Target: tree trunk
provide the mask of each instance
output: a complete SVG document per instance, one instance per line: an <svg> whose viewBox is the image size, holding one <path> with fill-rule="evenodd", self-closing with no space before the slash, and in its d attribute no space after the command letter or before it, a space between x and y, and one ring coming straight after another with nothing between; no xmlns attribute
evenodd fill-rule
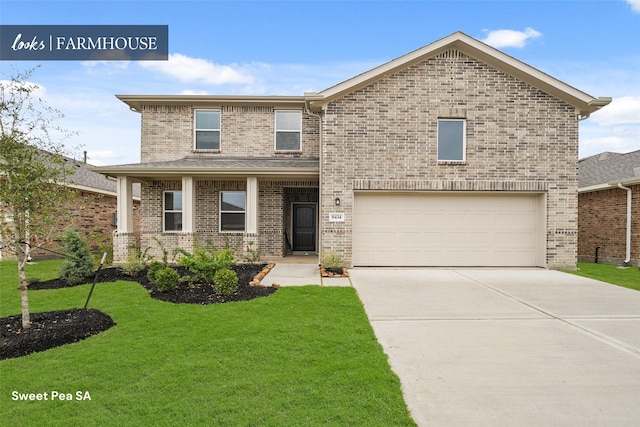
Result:
<svg viewBox="0 0 640 427"><path fill-rule="evenodd" d="M25 265L27 261L27 255L17 248L16 253L18 259L18 263L19 289L21 294L21 303L22 321L22 325L23 329L27 329L31 327L30 316L29 304L28 297L27 280L26 276Z"/></svg>

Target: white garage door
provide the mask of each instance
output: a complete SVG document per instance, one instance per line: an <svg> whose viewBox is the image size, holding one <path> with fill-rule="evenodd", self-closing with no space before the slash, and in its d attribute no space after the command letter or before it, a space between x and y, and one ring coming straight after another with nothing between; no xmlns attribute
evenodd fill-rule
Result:
<svg viewBox="0 0 640 427"><path fill-rule="evenodd" d="M358 192L355 196L353 238L353 263L357 266L544 266L545 248L544 196L540 194L486 193L392 193Z"/></svg>

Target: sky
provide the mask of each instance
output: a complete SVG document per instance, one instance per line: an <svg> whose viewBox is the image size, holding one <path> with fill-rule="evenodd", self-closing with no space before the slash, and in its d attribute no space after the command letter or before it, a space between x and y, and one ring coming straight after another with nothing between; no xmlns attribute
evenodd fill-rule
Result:
<svg viewBox="0 0 640 427"><path fill-rule="evenodd" d="M88 152L89 163L99 166L140 162L140 116L114 96L118 94L301 95L312 90L318 92L451 34L461 31L595 97L613 97L612 103L580 123L580 159L606 151L623 153L640 150L640 0L549 0L523 1L461 0L383 1L345 0L306 1L102 0L70 1L0 0L0 25L169 25L169 61L0 61L0 80L7 80L16 72L38 67L30 79L39 86L38 95L65 115L58 125L75 134L63 143L69 147L77 147L76 153Z"/></svg>

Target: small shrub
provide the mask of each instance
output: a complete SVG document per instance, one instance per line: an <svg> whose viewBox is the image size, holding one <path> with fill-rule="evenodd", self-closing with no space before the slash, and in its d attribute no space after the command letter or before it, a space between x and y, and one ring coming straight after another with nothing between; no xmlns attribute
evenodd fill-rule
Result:
<svg viewBox="0 0 640 427"><path fill-rule="evenodd" d="M204 248L196 248L192 254L180 249L177 251L183 256L177 261L182 265L189 269L194 275L192 281L209 284L213 284L216 272L223 269L227 269L232 265L235 258L235 251L231 248L219 250L208 250Z"/></svg>
<svg viewBox="0 0 640 427"><path fill-rule="evenodd" d="M251 241L250 240L247 244L246 252L243 258L245 262L254 264L258 262L260 258L261 254L260 248L258 247L254 247L255 242Z"/></svg>
<svg viewBox="0 0 640 427"><path fill-rule="evenodd" d="M71 285L76 285L81 283L94 272L94 260L89 250L85 239L75 230L68 230L64 235L62 239L64 246L64 250L65 260L62 265L60 275L64 279Z"/></svg>
<svg viewBox="0 0 640 427"><path fill-rule="evenodd" d="M130 248L134 249L134 252L128 256L122 268L126 273L132 276L137 276L141 272L142 272L149 262L150 258L147 254L149 247L143 252L135 245L131 245Z"/></svg>
<svg viewBox="0 0 640 427"><path fill-rule="evenodd" d="M230 295L234 293L238 287L238 277L236 273L232 270L226 268L217 271L214 277L214 285L218 293L224 295Z"/></svg>
<svg viewBox="0 0 640 427"><path fill-rule="evenodd" d="M156 280L156 276L157 272L167 267L163 262L157 261L152 261L149 265L148 267L147 276L150 281L154 284L155 284Z"/></svg>
<svg viewBox="0 0 640 427"><path fill-rule="evenodd" d="M322 257L322 263L325 268L331 269L335 269L343 267L343 262L341 258L335 251L332 251Z"/></svg>
<svg viewBox="0 0 640 427"><path fill-rule="evenodd" d="M156 271L154 276L155 278L154 283L158 290L162 292L166 292L174 288L177 284L179 280L179 276L178 272L174 269L170 267L163 267Z"/></svg>
<svg viewBox="0 0 640 427"><path fill-rule="evenodd" d="M100 262L104 253L107 253L107 256L105 260L105 266L112 265L113 263L113 247L111 243L111 239L112 238L108 237L102 242L103 235L95 234L90 237L98 247L99 253L94 255L94 260L97 265Z"/></svg>

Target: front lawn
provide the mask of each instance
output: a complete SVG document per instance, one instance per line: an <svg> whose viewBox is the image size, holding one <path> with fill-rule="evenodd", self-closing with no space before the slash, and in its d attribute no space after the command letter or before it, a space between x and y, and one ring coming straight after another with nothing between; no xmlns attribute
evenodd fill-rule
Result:
<svg viewBox="0 0 640 427"><path fill-rule="evenodd" d="M636 267L630 267L623 269L613 265L589 263L578 263L578 271L570 271L570 273L598 280L624 287L640 291L640 270Z"/></svg>
<svg viewBox="0 0 640 427"><path fill-rule="evenodd" d="M154 300L138 283L119 281L97 284L89 306L110 315L118 325L106 331L80 342L19 358L0 361L0 419L11 425L248 425L272 426L293 425L414 425L403 401L398 378L393 374L368 322L361 303L352 288L325 288L314 286L282 288L273 295L245 302L205 305L174 304ZM90 284L72 288L29 292L32 313L82 307L89 291ZM0 263L0 318L19 313L20 304L15 263L4 261ZM28 267L28 276L48 279L56 276L60 263L47 261ZM20 401L27 393L42 394L43 400ZM60 396L71 397L71 401L59 400Z"/></svg>

